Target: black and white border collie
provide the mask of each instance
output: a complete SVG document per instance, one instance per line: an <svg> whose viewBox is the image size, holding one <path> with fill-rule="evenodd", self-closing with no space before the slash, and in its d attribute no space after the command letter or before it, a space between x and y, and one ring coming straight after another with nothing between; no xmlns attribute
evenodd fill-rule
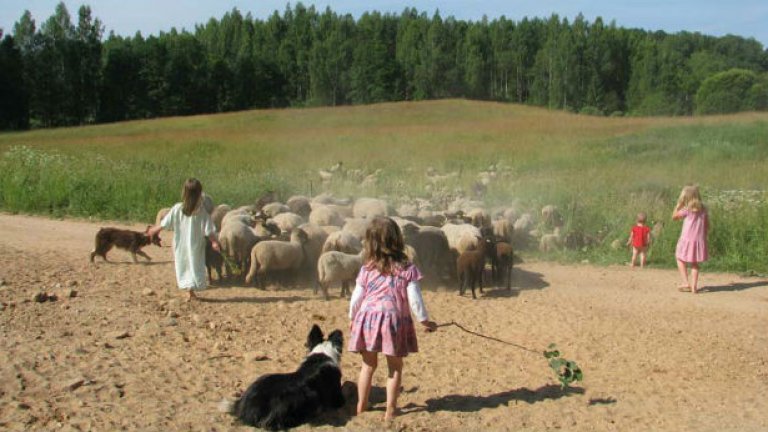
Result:
<svg viewBox="0 0 768 432"><path fill-rule="evenodd" d="M340 359L343 346L343 336L341 330L334 330L325 341L322 330L314 324L305 343L309 353L295 372L282 374L268 374L257 379L235 402L228 405L225 410L239 418L245 424L269 430L279 430L298 426L310 420L322 411L341 408L345 402L342 392L341 381Z"/></svg>

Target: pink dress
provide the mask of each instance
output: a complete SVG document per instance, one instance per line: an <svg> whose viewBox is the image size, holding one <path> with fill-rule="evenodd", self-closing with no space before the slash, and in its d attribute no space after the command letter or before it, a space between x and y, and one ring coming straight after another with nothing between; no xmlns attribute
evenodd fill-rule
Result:
<svg viewBox="0 0 768 432"><path fill-rule="evenodd" d="M407 286L410 281L418 281L423 277L415 265L410 264L404 268L395 270L393 275L382 275L373 266L363 265L356 281L363 289L363 298L359 308L353 318L348 348L351 352L381 352L385 355L403 357L410 353L418 352L418 348L414 323L412 318L407 295Z"/></svg>
<svg viewBox="0 0 768 432"><path fill-rule="evenodd" d="M684 262L691 263L703 262L707 260L708 256L706 240L707 234L708 217L705 209L698 211L691 211L687 209L683 209L679 213L684 215L683 224L681 234L676 247L676 258Z"/></svg>

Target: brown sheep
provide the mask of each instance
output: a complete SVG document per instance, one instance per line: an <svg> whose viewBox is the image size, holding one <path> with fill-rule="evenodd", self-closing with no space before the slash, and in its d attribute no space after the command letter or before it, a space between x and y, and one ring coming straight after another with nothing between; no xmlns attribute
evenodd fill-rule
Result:
<svg viewBox="0 0 768 432"><path fill-rule="evenodd" d="M485 266L488 244L493 239L487 238L477 238L477 249L462 251L457 259L457 274L459 285L459 295L463 295L468 285L471 289L473 299L476 299L475 286L477 283L482 294L483 290L482 278Z"/></svg>

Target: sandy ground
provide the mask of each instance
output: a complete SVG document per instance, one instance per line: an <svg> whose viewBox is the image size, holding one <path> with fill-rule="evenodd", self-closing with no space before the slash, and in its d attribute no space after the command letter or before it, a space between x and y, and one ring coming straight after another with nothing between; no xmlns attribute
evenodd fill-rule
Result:
<svg viewBox="0 0 768 432"><path fill-rule="evenodd" d="M694 295L677 292L675 271L528 263L516 267L513 291L491 290L477 300L458 296L454 290L425 290L425 303L437 322L457 322L474 331L539 350L555 341L567 358L577 361L585 373L584 382L563 392L543 357L499 342L467 334L452 326L431 334L419 333L421 352L406 359L400 416L391 427L396 430L442 430L755 431L768 429L768 280L704 272L705 293ZM347 300L336 297L326 302L313 295L310 286L262 291L243 287L211 287L196 304L183 302L174 282L171 248L146 247L153 263L133 265L127 252L111 251L112 264L89 264L87 257L99 224L18 216L0 215L0 345L0 430L143 430L246 431L231 416L216 411L218 401L243 389L262 373L293 371L305 354L303 343L312 322L326 329L348 329ZM382 430L385 372L380 369L375 378L371 412L351 417L355 395L345 408L301 429ZM342 359L345 390L352 390L359 370L359 357L347 352ZM58 293L58 301L38 303L32 297L41 291Z"/></svg>

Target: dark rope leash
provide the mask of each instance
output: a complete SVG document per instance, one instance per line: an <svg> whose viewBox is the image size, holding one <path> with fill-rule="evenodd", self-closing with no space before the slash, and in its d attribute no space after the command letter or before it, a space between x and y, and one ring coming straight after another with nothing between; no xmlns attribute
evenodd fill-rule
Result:
<svg viewBox="0 0 768 432"><path fill-rule="evenodd" d="M455 326L461 330L472 335L486 339L491 340L511 346L515 347L519 349L540 355L542 353L540 352L512 342L507 341L491 336L486 335L470 330L454 321L450 321L452 322L437 324L436 328L442 327Z"/></svg>

